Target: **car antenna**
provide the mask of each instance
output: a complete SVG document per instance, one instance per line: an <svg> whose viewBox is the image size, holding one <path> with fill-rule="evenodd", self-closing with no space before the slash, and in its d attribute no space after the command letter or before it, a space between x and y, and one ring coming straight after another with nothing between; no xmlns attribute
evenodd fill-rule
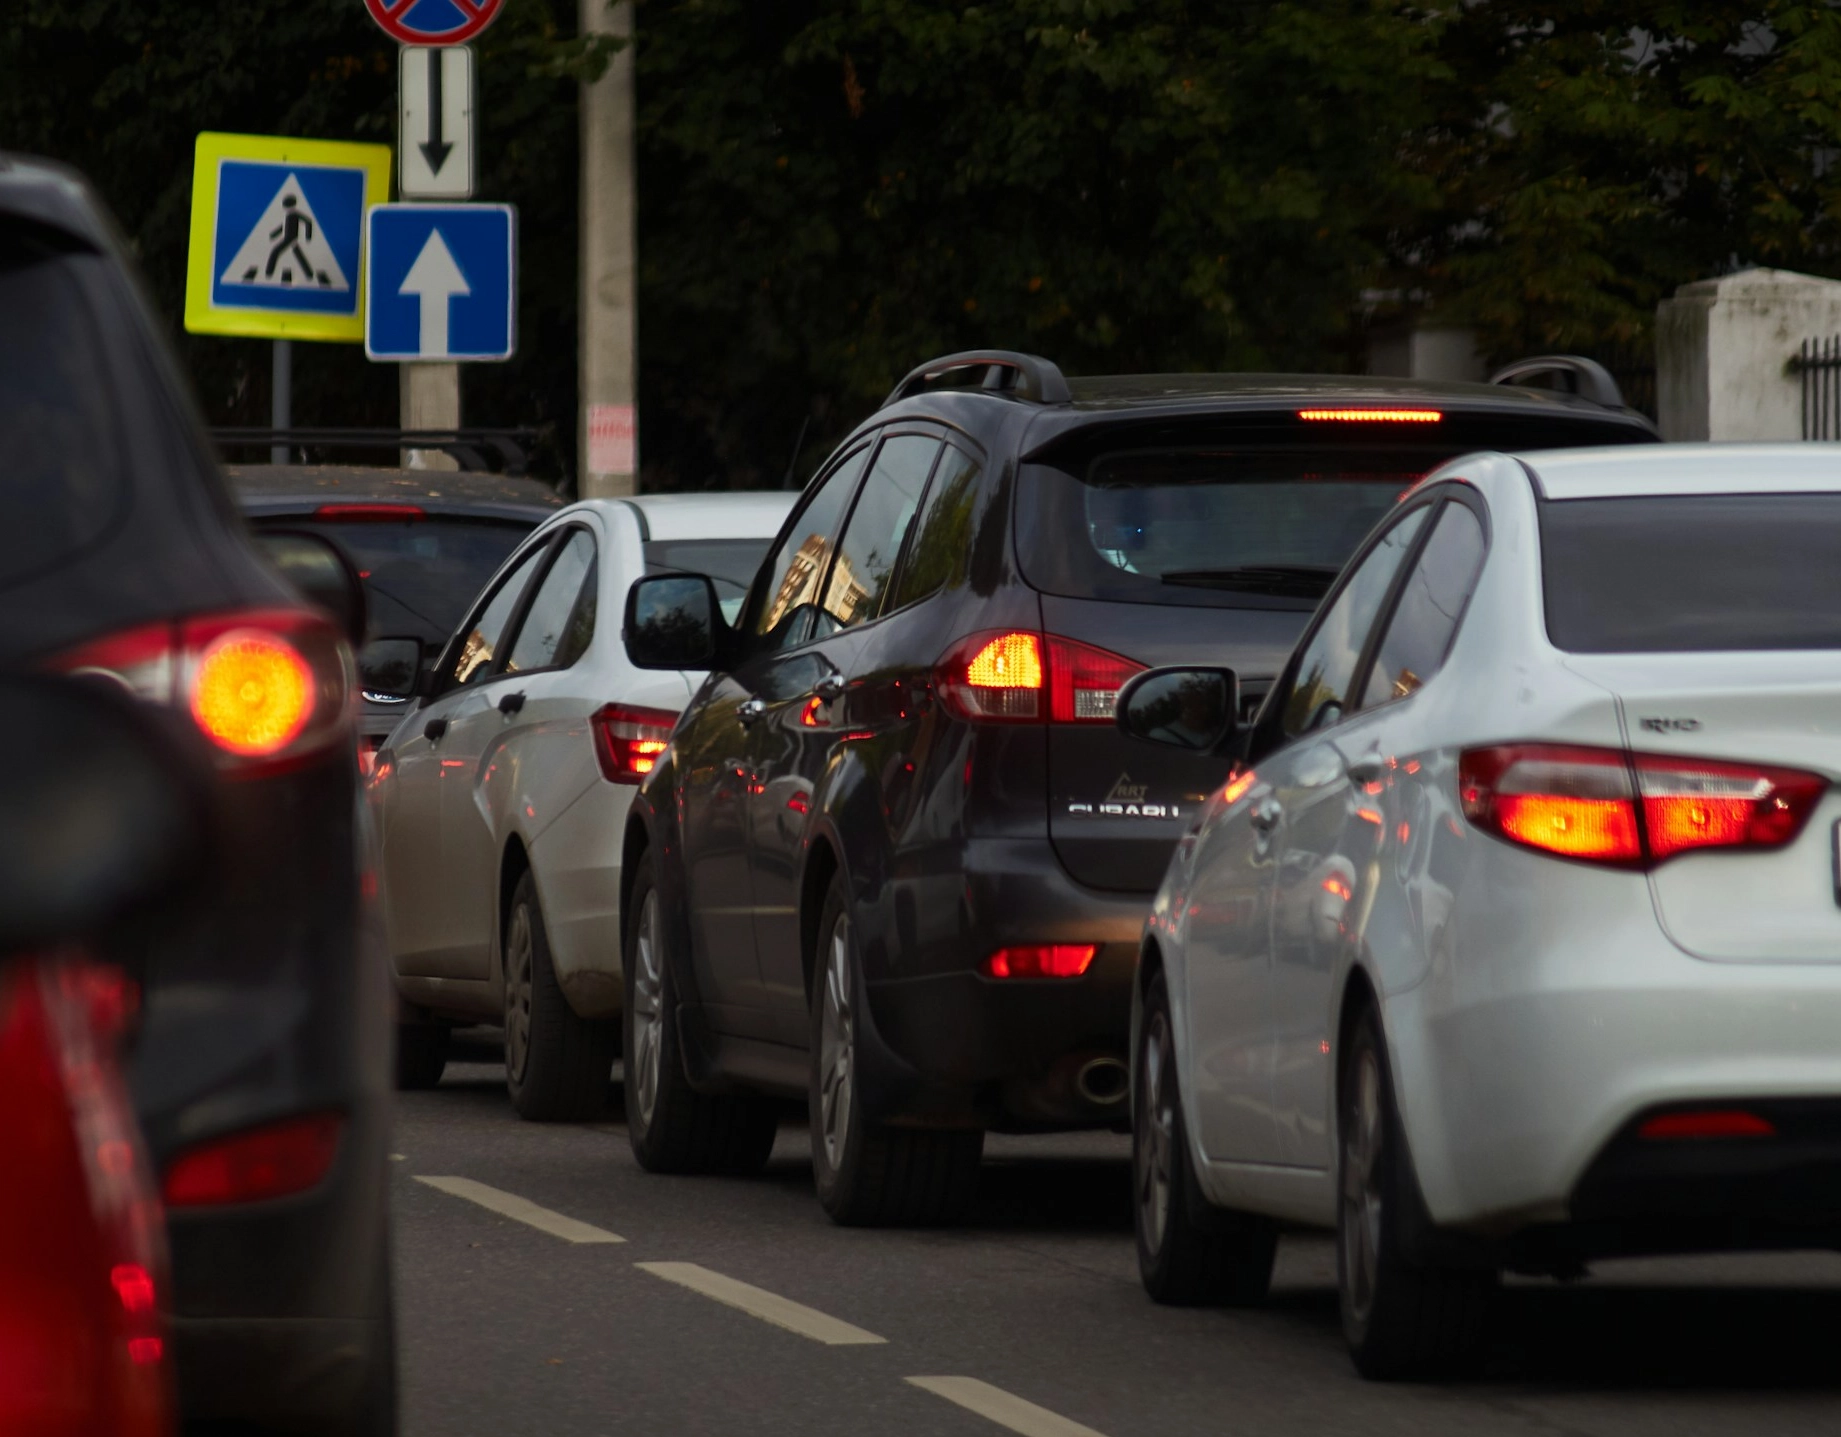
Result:
<svg viewBox="0 0 1841 1437"><path fill-rule="evenodd" d="M801 425L793 447L783 484L783 490L795 490L794 479L797 463L810 422L810 412L809 407L802 419Z"/></svg>

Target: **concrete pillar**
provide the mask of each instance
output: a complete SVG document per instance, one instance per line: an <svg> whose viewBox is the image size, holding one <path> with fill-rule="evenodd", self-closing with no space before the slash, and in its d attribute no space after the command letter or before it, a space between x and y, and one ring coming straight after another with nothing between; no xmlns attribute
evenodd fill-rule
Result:
<svg viewBox="0 0 1841 1437"><path fill-rule="evenodd" d="M412 430L457 430L461 422L459 367L456 363L401 363L399 367L401 428ZM444 451L428 449L406 449L402 451L402 466L412 469L453 471L459 468L458 460Z"/></svg>
<svg viewBox="0 0 1841 1437"><path fill-rule="evenodd" d="M1802 437L1801 379L1789 365L1804 339L1841 334L1841 283L1783 270L1753 269L1682 286L1658 307L1656 329L1658 423L1665 440L1755 441L1798 440Z"/></svg>
<svg viewBox="0 0 1841 1437"><path fill-rule="evenodd" d="M1389 326L1377 331L1370 340L1368 373L1378 376L1402 377L1481 382L1487 375L1474 328L1460 324L1416 323Z"/></svg>
<svg viewBox="0 0 1841 1437"><path fill-rule="evenodd" d="M580 99L579 270L579 404L578 457L580 497L620 496L637 492L635 205L633 56L630 45L618 51L599 80L583 86ZM606 0L579 0L582 34L632 35L632 4Z"/></svg>

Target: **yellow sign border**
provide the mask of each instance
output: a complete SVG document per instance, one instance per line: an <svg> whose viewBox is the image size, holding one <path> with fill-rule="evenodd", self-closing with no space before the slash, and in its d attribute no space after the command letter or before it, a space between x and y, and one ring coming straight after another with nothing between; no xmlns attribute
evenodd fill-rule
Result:
<svg viewBox="0 0 1841 1437"><path fill-rule="evenodd" d="M393 146L212 132L202 132L196 137L183 329L191 333L363 343L368 271L362 216L356 310L351 316L297 311L217 307L211 301L220 161L227 159L364 169L365 175L364 209L389 201Z"/></svg>

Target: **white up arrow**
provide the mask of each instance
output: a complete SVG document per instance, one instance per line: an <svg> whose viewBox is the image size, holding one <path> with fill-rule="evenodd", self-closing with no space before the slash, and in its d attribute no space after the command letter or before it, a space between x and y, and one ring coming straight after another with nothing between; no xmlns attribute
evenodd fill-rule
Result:
<svg viewBox="0 0 1841 1437"><path fill-rule="evenodd" d="M416 294L420 303L418 351L422 358L443 358L449 354L449 302L454 295L470 295L471 289L437 229L431 229L427 240L399 288L399 294Z"/></svg>

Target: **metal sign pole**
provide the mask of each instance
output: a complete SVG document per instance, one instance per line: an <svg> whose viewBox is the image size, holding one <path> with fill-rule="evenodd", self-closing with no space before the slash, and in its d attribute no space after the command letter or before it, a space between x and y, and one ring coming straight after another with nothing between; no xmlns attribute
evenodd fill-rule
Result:
<svg viewBox="0 0 1841 1437"><path fill-rule="evenodd" d="M272 384L271 427L279 432L291 428L292 342L287 339L274 339L272 347ZM270 451L270 461L277 466L291 464L291 447L286 444L274 444Z"/></svg>

